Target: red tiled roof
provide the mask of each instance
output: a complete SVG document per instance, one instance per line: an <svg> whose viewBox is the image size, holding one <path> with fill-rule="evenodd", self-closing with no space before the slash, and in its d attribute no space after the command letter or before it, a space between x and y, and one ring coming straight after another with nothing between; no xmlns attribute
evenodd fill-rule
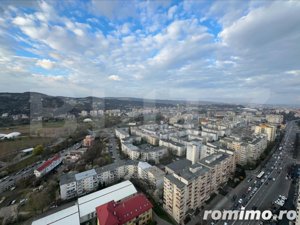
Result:
<svg viewBox="0 0 300 225"><path fill-rule="evenodd" d="M120 202L116 203L113 201L107 203L97 207L96 209L97 213L98 220L100 225L121 225L144 213L153 207L150 201L146 198L144 194L138 194L131 197L125 199Z"/></svg>
<svg viewBox="0 0 300 225"><path fill-rule="evenodd" d="M46 161L40 166L36 169L40 172L42 171L50 165L51 165L51 163L59 159L60 157L58 154L56 155L50 159Z"/></svg>

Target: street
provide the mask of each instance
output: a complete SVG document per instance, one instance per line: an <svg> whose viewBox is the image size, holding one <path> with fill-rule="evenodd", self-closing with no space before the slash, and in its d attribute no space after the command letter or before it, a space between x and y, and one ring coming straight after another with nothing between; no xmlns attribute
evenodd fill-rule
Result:
<svg viewBox="0 0 300 225"><path fill-rule="evenodd" d="M286 128L286 133L279 146L283 146L280 151L279 148L275 149L271 157L262 168L259 167L255 170L251 171L247 171L247 176L239 185L225 196L216 200L205 206L203 210L196 216L192 217L188 225L193 225L200 222L202 224L215 224L220 225L224 224L237 225L251 225L258 224L258 221L211 221L213 220L203 221L203 215L205 210L240 210L243 206L247 210L270 210L274 208L274 201L276 201L279 195L287 196L291 185L291 178L287 176L288 168L295 163L299 163L299 160L295 160L293 157L293 147L292 143L295 139L296 130L298 129L294 122L288 122ZM263 175L260 179L256 176L263 170Z"/></svg>

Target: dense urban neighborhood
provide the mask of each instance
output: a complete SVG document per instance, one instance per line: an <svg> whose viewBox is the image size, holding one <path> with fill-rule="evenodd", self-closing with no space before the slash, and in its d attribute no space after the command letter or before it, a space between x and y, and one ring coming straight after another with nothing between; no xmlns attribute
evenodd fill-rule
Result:
<svg viewBox="0 0 300 225"><path fill-rule="evenodd" d="M1 156L1 205L0 216L4 224L17 224L21 223L37 225L48 224L125 224L129 223L148 224L223 224L225 221L216 221L211 218L204 222L203 217L204 209L270 209L275 213L281 208L297 208L299 149L300 113L297 109L277 106L249 106L222 104L208 104L176 103L170 102L163 106L105 109L82 110L71 117L67 113L30 119L30 125L19 124L2 129L2 139L0 144L25 142L32 139L42 140L49 138L48 143L41 142L23 149L16 145L14 150ZM3 112L1 118L16 116ZM30 131L24 132L24 126L30 126ZM59 134L63 128L63 135L55 136L56 130Z"/></svg>
<svg viewBox="0 0 300 225"><path fill-rule="evenodd" d="M300 225L300 0L9 0L0 0L0 225Z"/></svg>

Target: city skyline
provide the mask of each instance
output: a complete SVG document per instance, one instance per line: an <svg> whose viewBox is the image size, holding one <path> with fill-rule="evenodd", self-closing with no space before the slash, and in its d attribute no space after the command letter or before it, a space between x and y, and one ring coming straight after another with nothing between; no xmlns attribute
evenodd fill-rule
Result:
<svg viewBox="0 0 300 225"><path fill-rule="evenodd" d="M50 1L5 1L0 4L0 65L2 69L0 73L0 84L1 92L18 92L33 91L53 95L77 97L93 96L102 97L133 97L151 99L229 101L238 103L279 104L300 104L299 90L300 72L297 58L300 58L300 30L296 28L300 21L300 3L296 1L219 1L212 2L204 1L131 1L130 5L122 1Z"/></svg>

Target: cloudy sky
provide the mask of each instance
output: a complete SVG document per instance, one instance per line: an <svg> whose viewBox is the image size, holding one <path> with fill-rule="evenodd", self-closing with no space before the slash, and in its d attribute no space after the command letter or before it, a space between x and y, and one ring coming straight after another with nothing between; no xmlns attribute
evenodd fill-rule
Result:
<svg viewBox="0 0 300 225"><path fill-rule="evenodd" d="M300 1L264 1L260 0L248 1L170 1L166 0L142 1L109 1L101 0L79 1L65 0L37 1L5 0L0 2L0 92L13 92L36 91L53 95L76 96L118 96L167 99L211 100L256 103L275 103L300 104Z"/></svg>

